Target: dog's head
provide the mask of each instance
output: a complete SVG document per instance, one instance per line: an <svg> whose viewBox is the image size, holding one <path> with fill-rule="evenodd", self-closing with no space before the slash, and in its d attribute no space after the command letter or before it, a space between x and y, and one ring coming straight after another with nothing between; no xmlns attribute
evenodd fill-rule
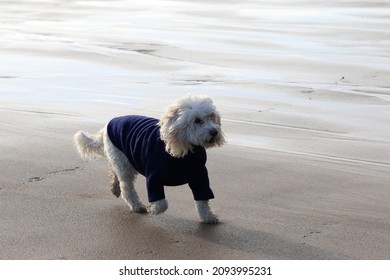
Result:
<svg viewBox="0 0 390 280"><path fill-rule="evenodd" d="M221 119L220 115L213 104L212 99L204 96L198 96L188 95L176 101L166 109L159 122L161 139L165 142L166 151L175 157L182 157L188 154L189 151L193 151L194 146L201 146L205 148L209 148L217 146L222 146L225 142L224 136L221 127Z"/></svg>

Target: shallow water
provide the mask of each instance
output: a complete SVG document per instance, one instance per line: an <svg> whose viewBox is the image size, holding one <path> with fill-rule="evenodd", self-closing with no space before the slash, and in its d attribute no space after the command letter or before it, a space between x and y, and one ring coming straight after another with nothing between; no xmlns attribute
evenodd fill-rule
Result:
<svg viewBox="0 0 390 280"><path fill-rule="evenodd" d="M229 144L272 150L356 158L356 150L363 149L357 159L390 163L389 139L390 135L389 115L390 95L390 4L368 1L329 1L324 4L307 1L215 1L150 1L139 3L124 1L17 1L0 3L0 110L22 110L64 114L101 123L118 114L132 113L152 115L158 117L172 100L188 92L212 95L223 116Z"/></svg>

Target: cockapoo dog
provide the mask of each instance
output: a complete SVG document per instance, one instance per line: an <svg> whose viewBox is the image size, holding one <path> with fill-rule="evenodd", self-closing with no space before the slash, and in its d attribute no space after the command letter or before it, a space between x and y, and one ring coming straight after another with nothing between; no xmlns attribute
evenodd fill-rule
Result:
<svg viewBox="0 0 390 280"><path fill-rule="evenodd" d="M98 155L108 157L111 190L117 197L121 195L133 211L138 213L147 212L154 214L162 213L167 210L168 204L164 192L164 186L174 186L188 184L192 191L200 220L205 223L218 223L218 218L209 207L208 200L214 198L209 182L208 173L205 165L206 161L206 153L205 149L223 145L225 141L221 126L221 117L210 98L203 96L195 96L189 95L176 101L166 109L160 120L148 117L135 115L125 116L112 119L106 126L95 135L89 135L81 131L77 132L74 136L74 144L81 157L90 158ZM146 177L148 199L151 203L149 207L145 207L140 200L134 187L134 182L138 173Z"/></svg>

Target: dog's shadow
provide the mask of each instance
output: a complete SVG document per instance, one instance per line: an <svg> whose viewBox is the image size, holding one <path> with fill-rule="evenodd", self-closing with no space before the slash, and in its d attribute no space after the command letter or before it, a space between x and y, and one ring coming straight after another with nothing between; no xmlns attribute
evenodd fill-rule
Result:
<svg viewBox="0 0 390 280"><path fill-rule="evenodd" d="M172 219L177 220L174 224L176 231L192 236L196 236L210 242L226 248L231 252L237 252L223 256L219 258L232 258L237 259L243 251L242 258L261 259L335 259L346 258L341 256L337 256L325 250L303 243L294 242L283 237L254 228L247 228L237 225L230 221L212 225L197 223L191 220L175 217L167 217L166 219L162 219L161 222L168 226L172 225Z"/></svg>
<svg viewBox="0 0 390 280"><path fill-rule="evenodd" d="M203 224L199 222L175 216L171 216L168 212L162 215L154 216L146 214L140 215L123 211L119 211L116 222L120 224L119 228L111 228L120 236L124 237L121 243L126 243L126 239L130 238L127 228L131 228L138 227L138 238L142 239L144 244L153 243L163 251L168 252L174 251L178 243L186 243L191 246L193 242L199 242L199 239L206 241L207 244L215 244L219 252L228 254L220 255L216 255L216 252L209 248L205 251L211 254L206 256L204 252L199 256L193 255L189 255L190 259L208 258L211 259L217 258L222 259L326 259L344 259L345 256L336 255L326 250L318 248L302 242L295 242L289 239L285 236L268 233L260 229L241 226L231 221L222 222L218 224L212 225ZM157 253L156 258L172 258L172 255L163 256Z"/></svg>

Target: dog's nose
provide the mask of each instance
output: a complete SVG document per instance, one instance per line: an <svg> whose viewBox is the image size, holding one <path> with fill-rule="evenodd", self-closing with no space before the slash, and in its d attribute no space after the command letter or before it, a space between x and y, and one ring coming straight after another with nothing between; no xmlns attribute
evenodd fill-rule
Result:
<svg viewBox="0 0 390 280"><path fill-rule="evenodd" d="M213 137L217 136L218 132L218 130L216 129L211 129L209 132L212 137Z"/></svg>

